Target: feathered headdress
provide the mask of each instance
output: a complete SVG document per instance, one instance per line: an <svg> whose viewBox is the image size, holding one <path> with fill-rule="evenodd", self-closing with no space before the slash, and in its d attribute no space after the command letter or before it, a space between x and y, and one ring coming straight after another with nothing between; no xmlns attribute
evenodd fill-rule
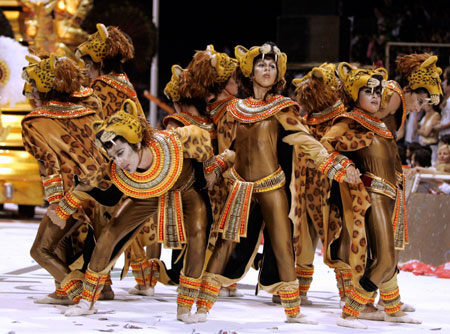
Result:
<svg viewBox="0 0 450 334"><path fill-rule="evenodd" d="M22 70L27 64L25 57L28 53L27 48L23 46L12 38L0 36L0 105L8 104L12 106L18 102L24 100L22 93L22 88L24 85L24 81L21 77Z"/></svg>
<svg viewBox="0 0 450 334"><path fill-rule="evenodd" d="M34 85L39 93L47 93L53 90L60 92L71 94L80 91L82 87L82 83L85 82L85 78L80 69L72 60L66 57L57 58L53 53L49 57L42 59L33 55L26 56L26 59L30 62L28 66L24 67L22 74L22 78L27 82L25 89L30 85Z"/></svg>
<svg viewBox="0 0 450 334"><path fill-rule="evenodd" d="M207 50L197 51L186 69L185 78L180 86L180 92L182 96L192 98L203 98L207 96L209 92L208 89L217 84L225 84L233 74L238 64L237 60L228 56L226 53L216 52L213 45L208 45L206 49Z"/></svg>

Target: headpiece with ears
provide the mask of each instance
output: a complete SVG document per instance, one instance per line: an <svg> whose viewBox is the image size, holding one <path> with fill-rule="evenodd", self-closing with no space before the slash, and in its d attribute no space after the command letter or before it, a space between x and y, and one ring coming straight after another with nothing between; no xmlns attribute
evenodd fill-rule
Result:
<svg viewBox="0 0 450 334"><path fill-rule="evenodd" d="M95 143L102 148L102 144L112 140L117 136L121 136L126 139L129 144L136 144L141 142L143 138L143 127L138 117L136 105L131 99L126 99L122 105L121 110L113 114L105 121L97 121L93 123L93 128L98 141L100 141Z"/></svg>
<svg viewBox="0 0 450 334"><path fill-rule="evenodd" d="M33 55L27 55L25 58L29 61L29 65L24 68L22 74L22 78L29 84L31 84L33 80L37 90L42 93L47 93L53 88L56 74L55 69L57 60L56 56L52 53L49 57L42 60L38 57Z"/></svg>
<svg viewBox="0 0 450 334"><path fill-rule="evenodd" d="M164 88L164 93L168 99L169 99L173 102L178 102L180 99L180 81L183 74L184 69L181 66L177 65L173 65L171 68L172 74L171 79L166 85L165 90Z"/></svg>
<svg viewBox="0 0 450 334"><path fill-rule="evenodd" d="M355 102L358 100L359 90L363 87L368 87L373 90L379 87L383 90L386 85L386 81L388 77L387 69L382 68L378 68L373 70L356 68L345 62L341 62L338 66L337 72L340 78L344 85L344 89L347 95ZM383 79L380 80L376 77L380 77Z"/></svg>
<svg viewBox="0 0 450 334"><path fill-rule="evenodd" d="M95 63L100 63L105 58L106 54L106 41L109 36L107 28L103 24L99 23L96 26L97 30L98 31L88 37L88 40L78 46L75 52L76 57L80 58L88 54Z"/></svg>
<svg viewBox="0 0 450 334"><path fill-rule="evenodd" d="M277 65L278 71L277 82L284 78L286 72L287 62L287 55L281 52L279 48L275 45L268 43L266 43L261 46L253 46L249 50L244 47L240 45L235 47L235 56L239 63L240 68L242 72L245 77L250 77L253 71L253 67L255 58L262 54L263 60L265 55L273 55L275 59Z"/></svg>
<svg viewBox="0 0 450 334"><path fill-rule="evenodd" d="M292 82L294 86L298 87L307 82L310 78L314 78L322 80L325 85L330 86L334 89L337 89L339 85L339 79L336 73L336 65L331 63L323 63L318 67L314 67L308 74L301 78L295 78Z"/></svg>
<svg viewBox="0 0 450 334"><path fill-rule="evenodd" d="M206 47L206 52L210 57L211 64L216 71L216 75L213 82L219 83L228 81L231 76L234 72L236 68L238 63L236 59L230 57L225 53L215 51L214 46L211 44Z"/></svg>
<svg viewBox="0 0 450 334"><path fill-rule="evenodd" d="M225 85L234 72L238 64L237 60L228 56L227 54L218 52L215 50L213 45L208 45L205 50L198 51L194 54L193 58L185 70L183 79L180 83L180 93L181 97L194 98L204 98L210 94L211 87L220 84Z"/></svg>
<svg viewBox="0 0 450 334"><path fill-rule="evenodd" d="M401 57L397 60L399 72L407 76L409 86L411 90L415 90L419 88L423 88L427 90L430 96L431 102L436 105L438 105L440 101L440 96L443 95L440 76L442 73L442 68L435 66L439 57L428 54L412 54Z"/></svg>
<svg viewBox="0 0 450 334"><path fill-rule="evenodd" d="M336 76L335 69L336 71L336 65L327 63L324 63L318 67L314 67L311 71L302 78L295 78L292 82L296 88L296 94L298 102L306 113L318 112L322 111L336 103L339 99L338 89L339 85L339 80Z"/></svg>

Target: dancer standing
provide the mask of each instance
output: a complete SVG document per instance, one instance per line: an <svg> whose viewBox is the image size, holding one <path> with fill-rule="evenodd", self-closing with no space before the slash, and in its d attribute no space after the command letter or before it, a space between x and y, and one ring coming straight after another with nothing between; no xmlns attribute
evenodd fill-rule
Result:
<svg viewBox="0 0 450 334"><path fill-rule="evenodd" d="M323 258L326 264L335 270L339 292L342 302L351 289L351 269L349 262L354 266L363 266L364 262L359 258L361 254L352 254L352 260L346 250L349 246L348 231L362 235L365 227L355 225L355 221L363 217L365 211L370 206L366 193L358 191L358 185L351 186L347 183L337 183L330 180L316 169L308 167L307 157L303 152L299 152L294 168L293 179L291 191L294 193L290 216L294 224L294 247L296 255L296 272L299 283L300 296L303 304L312 304L306 296L313 278L314 268L313 263L317 242L320 237L324 250ZM345 100L340 81L335 74L336 66L325 62L320 67L316 67L301 79L294 79L293 83L296 87L296 97L302 109L306 112L305 121L314 137L319 140L332 130L334 119L348 110L341 100ZM342 146L370 140L359 135L357 140L352 132L348 131L346 136L336 137L335 142ZM340 191L350 192L352 200L342 202ZM354 218L346 221L348 226L344 225L342 219L345 211ZM361 183L357 175L350 183ZM328 153L337 154L334 149Z"/></svg>
<svg viewBox="0 0 450 334"><path fill-rule="evenodd" d="M346 174L345 169L334 157L329 155L320 143L313 139L297 115L298 107L297 103L288 98L275 94L285 85L286 57L273 43L267 43L260 47L252 47L249 51L240 45L235 48L236 57L239 61L238 75L241 74L241 87L249 97L245 99L236 99L228 105L228 116L235 120L233 127L234 148L236 152L235 165L229 172L233 183L219 223L220 235L203 278L204 293L198 297L204 299L197 311L200 321L206 321L206 313L214 304L221 286L235 282L240 278L227 277L227 270L231 269L230 258L233 251L246 239L254 239L254 250L248 254L250 259L243 270L244 274L248 270L256 253L261 227L248 224L249 214L260 213L269 238L265 238L265 247L272 246L276 267L264 273L264 261L259 286L271 294L279 294L289 322L313 323L300 313L300 301L293 254L291 228L288 216L288 198L284 187L286 180L283 170L279 165L281 161L278 145L282 130L296 132L288 136L291 143L295 144L298 149L304 150L319 168L328 175L342 181Z"/></svg>
<svg viewBox="0 0 450 334"><path fill-rule="evenodd" d="M400 311L400 300L396 278L395 243L404 240L406 232L400 221L396 226L392 219L397 195L395 159L397 153L393 135L382 121L373 116L379 111L382 93L387 75L385 69L370 70L356 69L345 63L341 63L338 68L339 75L344 84L344 89L353 103L353 109L339 116L336 121L346 125L356 122L368 131L373 132L373 139L369 145L347 153L363 174L361 178L370 196L371 206L367 211L365 217L366 237L360 238L357 244L352 239L351 252L358 252L360 248L368 247L368 253L366 269L357 266L353 273L353 288L347 298L342 315L338 320L337 325L356 328L368 328L363 323L359 322L356 318L378 288L382 291L381 296L386 302L386 319L399 322L418 323ZM327 134L322 140L325 146L333 146L336 137L345 134L337 126L335 131Z"/></svg>

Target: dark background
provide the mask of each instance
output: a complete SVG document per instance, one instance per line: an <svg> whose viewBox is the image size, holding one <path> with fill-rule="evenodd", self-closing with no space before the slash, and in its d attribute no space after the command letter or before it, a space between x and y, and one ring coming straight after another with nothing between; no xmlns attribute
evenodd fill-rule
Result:
<svg viewBox="0 0 450 334"><path fill-rule="evenodd" d="M152 23L152 0L95 0L93 10L84 23L85 29L91 32L95 31L95 23L101 22L118 26L133 39L136 49L136 60L125 68L142 99L144 109L149 108L142 96L143 90L149 88L150 75L149 71L152 55L158 49L159 63L159 98L166 100L162 92L171 75L171 65L176 64L186 67L196 50L202 50L209 44L213 44L216 50L233 54L234 46L240 44L248 48L269 41L277 43L282 51L288 54L288 81L290 72L304 71L321 62L355 61L362 65L384 66L384 46L387 41L433 42L442 43L450 42L450 34L447 26L450 19L448 1L439 0L435 1L418 0L414 1L398 0L357 1L353 0L261 0L255 1L237 0L215 1L211 0L183 1L160 0L158 35ZM440 56L439 65L444 68L449 62L450 52L440 55L444 49L415 49L393 50L392 63L398 53L431 51Z"/></svg>

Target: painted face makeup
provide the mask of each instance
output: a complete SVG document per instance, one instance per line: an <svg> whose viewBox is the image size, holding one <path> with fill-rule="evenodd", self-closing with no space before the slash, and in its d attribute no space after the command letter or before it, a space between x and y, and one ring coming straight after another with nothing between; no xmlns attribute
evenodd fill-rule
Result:
<svg viewBox="0 0 450 334"><path fill-rule="evenodd" d="M368 87L364 87L360 89L357 104L358 107L369 113L373 114L379 111L380 106L381 102L381 88L377 88L372 90L373 89Z"/></svg>
<svg viewBox="0 0 450 334"><path fill-rule="evenodd" d="M270 58L263 59L258 59L255 63L253 69L253 79L260 87L268 88L274 85L277 75L277 66L274 60Z"/></svg>
<svg viewBox="0 0 450 334"><path fill-rule="evenodd" d="M140 159L139 152L134 150L132 146L127 142L121 140L117 140L113 142L116 144L107 150L108 155L114 160L119 167L129 173L134 173L137 169Z"/></svg>

